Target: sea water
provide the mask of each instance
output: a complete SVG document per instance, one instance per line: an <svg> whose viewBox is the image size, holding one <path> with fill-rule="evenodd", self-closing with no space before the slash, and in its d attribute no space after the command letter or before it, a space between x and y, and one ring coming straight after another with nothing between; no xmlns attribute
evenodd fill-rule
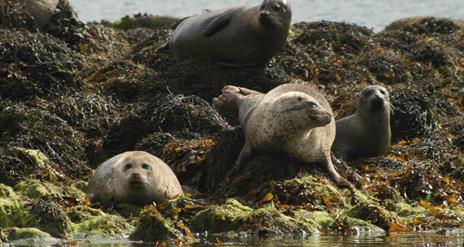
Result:
<svg viewBox="0 0 464 247"><path fill-rule="evenodd" d="M335 21L341 21L361 25L379 31L392 22L401 18L415 16L431 16L464 19L464 0L293 0L293 22L326 20ZM156 15L166 15L180 17L184 17L198 14L207 9L211 10L241 5L256 5L262 0L70 0L76 11L82 20L86 21L114 20L130 14L143 13L148 13Z"/></svg>

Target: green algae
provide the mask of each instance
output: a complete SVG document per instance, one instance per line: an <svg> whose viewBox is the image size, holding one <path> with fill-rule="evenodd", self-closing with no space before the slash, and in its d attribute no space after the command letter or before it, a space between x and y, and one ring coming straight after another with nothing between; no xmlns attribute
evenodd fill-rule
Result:
<svg viewBox="0 0 464 247"><path fill-rule="evenodd" d="M33 179L30 180L26 180L19 183L15 186L15 191L20 194L27 197L32 198L36 198L36 199L48 196L55 197L69 197L79 199L85 199L85 194L80 190L75 187L62 184L63 185L57 185L46 181L42 181Z"/></svg>
<svg viewBox="0 0 464 247"><path fill-rule="evenodd" d="M0 198L2 199L6 199L15 200L19 199L18 195L15 193L12 187L5 185L1 183L0 184Z"/></svg>
<svg viewBox="0 0 464 247"><path fill-rule="evenodd" d="M246 221L246 224L252 226L252 230L262 236L268 235L293 234L305 234L309 233L314 232L314 226L303 221L299 221L296 219L285 215L274 207L265 207L253 211Z"/></svg>
<svg viewBox="0 0 464 247"><path fill-rule="evenodd" d="M51 235L36 228L21 228L14 227L10 228L6 228L4 229L6 237L9 242L19 240L30 239L43 241L52 239Z"/></svg>
<svg viewBox="0 0 464 247"><path fill-rule="evenodd" d="M181 233L178 231L168 219L164 218L154 205L151 205L144 207L140 213L140 217L137 224L136 230L131 234L130 238L134 240L141 240L151 242L167 240L172 239L178 239L182 237Z"/></svg>
<svg viewBox="0 0 464 247"><path fill-rule="evenodd" d="M343 195L340 190L336 188L333 184L328 181L324 179L317 178L311 175L305 175L304 177L291 179L284 182L282 189L284 191L280 191L276 194L289 194L288 199L283 200L283 202L288 203L295 205L309 204L321 207L345 207L347 204L346 200L346 196Z"/></svg>
<svg viewBox="0 0 464 247"><path fill-rule="evenodd" d="M128 235L132 230L133 232L134 227L128 223L125 219L119 216L115 215L104 214L92 217L90 217L86 220L74 225L74 230L73 234L72 234L74 238L97 238L120 237L124 237Z"/></svg>
<svg viewBox="0 0 464 247"><path fill-rule="evenodd" d="M305 222L309 224L314 224L314 226L318 229L329 228L333 228L335 225L335 221L334 217L329 214L328 212L324 211L312 211L302 210L298 210L294 212L294 217L299 220Z"/></svg>
<svg viewBox="0 0 464 247"><path fill-rule="evenodd" d="M35 225L37 219L29 210L24 204L16 200L4 199L0 198L0 227L26 227Z"/></svg>
<svg viewBox="0 0 464 247"><path fill-rule="evenodd" d="M40 230L45 231L54 237L61 238L66 238L71 235L73 230L72 225L70 220L65 213L61 206L54 202L49 200L40 199L31 203L30 208L30 213L36 216L37 220L35 227L39 228Z"/></svg>
<svg viewBox="0 0 464 247"><path fill-rule="evenodd" d="M50 161L46 155L44 154L39 150L32 149L28 149L21 147L14 147L13 149L25 155L31 159L36 167L40 169L44 169L47 168L50 162Z"/></svg>
<svg viewBox="0 0 464 247"><path fill-rule="evenodd" d="M69 218L73 223L79 223L84 221L89 220L92 218L102 216L100 217L105 217L106 215L102 210L89 207L90 206L79 205L69 209L67 212L67 215Z"/></svg>
<svg viewBox="0 0 464 247"><path fill-rule="evenodd" d="M195 215L189 225L191 229L195 232L202 232L206 231L216 233L230 231L236 231L243 230L243 226L245 219L251 215L252 209L243 205L235 199L231 198L226 201L223 205L216 206L216 205L211 206L206 209L201 211Z"/></svg>
<svg viewBox="0 0 464 247"><path fill-rule="evenodd" d="M391 223L398 223L399 219L395 212L391 212L385 209L378 205L374 204L369 204L361 202L354 206L346 212L348 216L355 218L361 219L369 222L385 230L388 230Z"/></svg>

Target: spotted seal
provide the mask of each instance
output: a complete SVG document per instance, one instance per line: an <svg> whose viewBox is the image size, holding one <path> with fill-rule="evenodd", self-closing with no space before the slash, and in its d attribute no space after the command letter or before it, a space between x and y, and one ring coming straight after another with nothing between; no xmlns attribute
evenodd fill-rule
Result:
<svg viewBox="0 0 464 247"><path fill-rule="evenodd" d="M290 156L306 163L322 163L336 183L341 186L349 186L350 184L347 180L338 174L333 165L331 158L331 146L335 137L335 123L331 107L323 95L315 89L308 86L297 84L284 84L275 88L266 94L244 88L233 86L224 87L221 95L213 99L213 105L221 111L238 111L240 123L245 133L245 143L237 161L237 166L241 167L250 159L255 151L262 152L268 152L282 151Z"/></svg>
<svg viewBox="0 0 464 247"><path fill-rule="evenodd" d="M169 166L160 159L146 152L140 151L131 151L117 155L102 163L94 173L89 183L89 194L86 196L93 202L100 201L103 205L110 206L119 203L130 203L138 205L144 205L153 202L161 202L178 197L183 194L181 186L177 178Z"/></svg>

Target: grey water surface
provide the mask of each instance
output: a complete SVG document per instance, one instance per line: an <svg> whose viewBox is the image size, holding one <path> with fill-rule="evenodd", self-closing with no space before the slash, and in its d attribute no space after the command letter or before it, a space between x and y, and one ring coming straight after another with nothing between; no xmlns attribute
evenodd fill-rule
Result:
<svg viewBox="0 0 464 247"><path fill-rule="evenodd" d="M464 0L293 0L293 22L325 20L336 21L341 21L358 24L379 31L392 22L401 18L415 16L433 16L460 19L464 19ZM260 0L70 0L82 20L87 21L114 20L129 14L144 13L148 13L156 15L166 15L180 17L184 17L201 13L206 9L217 9L241 5L254 5L260 2Z"/></svg>

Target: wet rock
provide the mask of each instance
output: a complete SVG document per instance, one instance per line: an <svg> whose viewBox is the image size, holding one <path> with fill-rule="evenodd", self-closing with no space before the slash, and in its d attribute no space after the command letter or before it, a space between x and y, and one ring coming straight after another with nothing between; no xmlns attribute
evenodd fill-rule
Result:
<svg viewBox="0 0 464 247"><path fill-rule="evenodd" d="M10 99L14 100L35 97L39 97L48 98L53 96L64 95L80 91L81 86L79 76L76 72L82 67L82 59L81 55L69 49L62 41L44 34L38 33L32 33L22 30L16 30L1 29L0 34L0 96L4 99Z"/></svg>
<svg viewBox="0 0 464 247"><path fill-rule="evenodd" d="M276 185L276 190L274 194L277 196L279 201L284 204L295 205L295 206L302 205L309 207L314 210L322 210L335 207L345 207L347 203L343 200L343 196L340 191L327 180L320 180L310 175L306 175L306 176L285 181Z"/></svg>
<svg viewBox="0 0 464 247"><path fill-rule="evenodd" d="M51 235L36 228L18 228L14 227L12 228L8 228L4 229L6 235L9 242L19 240L25 240L44 241L53 239Z"/></svg>
<svg viewBox="0 0 464 247"><path fill-rule="evenodd" d="M256 232L259 236L282 235L288 234L301 235L313 232L315 227L307 222L299 221L283 214L278 210L274 208L270 207L265 208L261 208L254 211L247 220L246 224L250 225L252 231Z"/></svg>
<svg viewBox="0 0 464 247"><path fill-rule="evenodd" d="M169 16L161 16L153 15L145 13L145 14L138 13L132 16L126 16L120 19L110 23L108 25L115 28L125 30L139 28L147 28L156 30L161 29L172 29L175 25L181 21L181 19Z"/></svg>
<svg viewBox="0 0 464 247"><path fill-rule="evenodd" d="M389 30L399 30L406 31L418 34L449 34L454 32L458 30L459 26L452 20L444 18L428 17L414 17L410 18L406 18L395 21L389 25L384 29Z"/></svg>
<svg viewBox="0 0 464 247"><path fill-rule="evenodd" d="M136 240L141 240L149 242L153 242L166 240L173 239L178 239L182 237L179 231L175 229L171 222L163 217L156 208L155 206L147 206L140 212L140 217L137 224L137 229L131 234L130 238Z"/></svg>
<svg viewBox="0 0 464 247"><path fill-rule="evenodd" d="M70 221L61 207L55 203L49 200L41 199L37 201L32 203L31 208L31 214L38 216L36 227L48 233L54 237L65 239L72 233L71 221Z"/></svg>
<svg viewBox="0 0 464 247"><path fill-rule="evenodd" d="M385 230L389 230L389 224L394 223L398 223L399 220L396 214L392 213L377 205L368 204L361 202L356 205L347 212L349 216L367 221Z"/></svg>
<svg viewBox="0 0 464 247"><path fill-rule="evenodd" d="M89 174L90 170L86 165L86 160L83 142L84 138L81 133L76 131L65 121L47 111L42 110L22 104L8 104L0 114L0 131L2 134L1 142L7 144L1 150L9 155L11 161L21 159L17 151L11 150L12 147L22 147L27 149L40 150L51 161L55 164L60 164L51 166L55 171L55 173L64 173L69 176L74 178ZM23 163L6 162L1 164L3 176L10 179L15 178L23 178L28 174L35 174L35 172L25 174L29 168Z"/></svg>
<svg viewBox="0 0 464 247"><path fill-rule="evenodd" d="M396 90L392 91L390 96L394 109L391 121L392 137L393 140L406 139L412 138L428 134L437 129L437 121L428 96L421 92L411 88L406 89Z"/></svg>
<svg viewBox="0 0 464 247"><path fill-rule="evenodd" d="M125 237L134 230L134 227L121 217L116 215L109 215L105 214L95 216L81 222L75 226L73 234L73 238L120 238Z"/></svg>
<svg viewBox="0 0 464 247"><path fill-rule="evenodd" d="M244 206L235 199L228 199L223 205L215 206L216 205L211 206L195 215L192 220L189 226L195 232L204 232L206 231L216 233L232 231L240 231L245 230L243 226L246 219L252 214L252 209L248 207Z"/></svg>
<svg viewBox="0 0 464 247"><path fill-rule="evenodd" d="M36 216L32 214L25 204L24 204L17 199L11 198L0 198L0 212L3 212L0 215L0 228L15 227L27 227L34 226L37 221Z"/></svg>

